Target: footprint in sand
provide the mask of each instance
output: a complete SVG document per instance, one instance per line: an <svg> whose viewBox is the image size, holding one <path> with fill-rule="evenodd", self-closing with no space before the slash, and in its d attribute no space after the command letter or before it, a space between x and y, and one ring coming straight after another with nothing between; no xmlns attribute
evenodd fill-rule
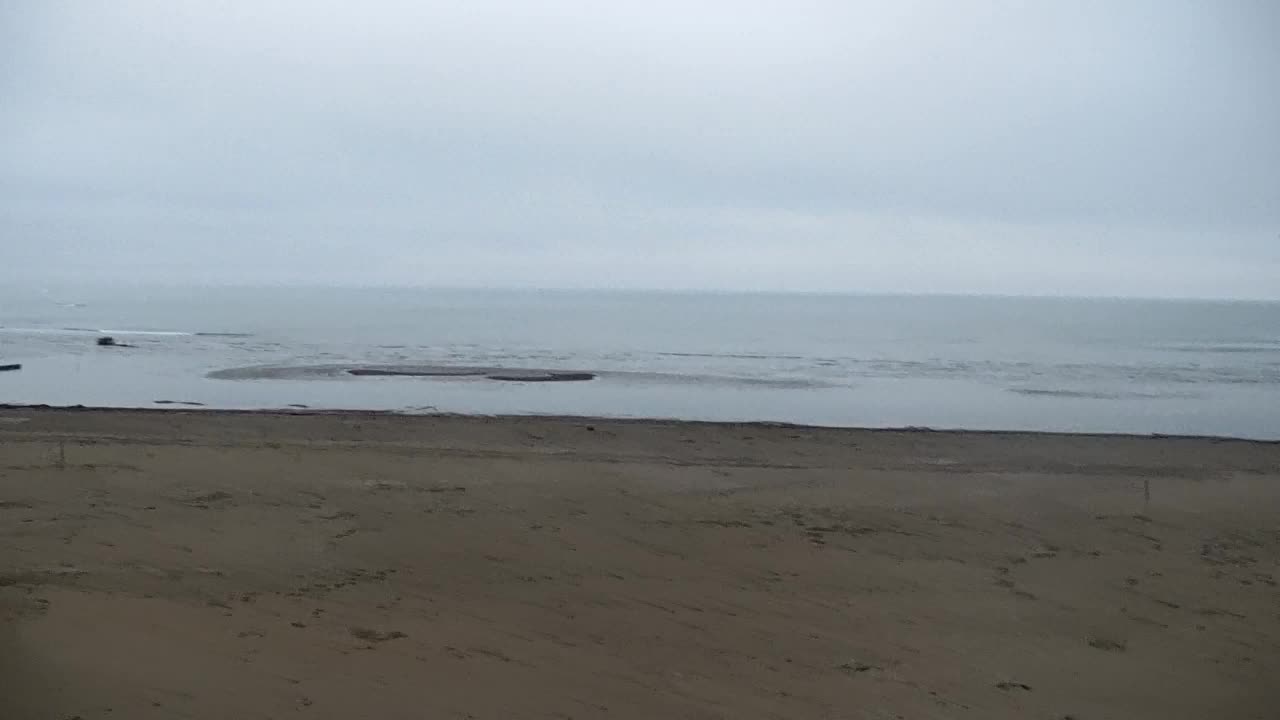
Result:
<svg viewBox="0 0 1280 720"><path fill-rule="evenodd" d="M207 509L210 504L231 500L234 497L229 493L222 491L214 491L200 494L181 500L182 503L195 507Z"/></svg>
<svg viewBox="0 0 1280 720"><path fill-rule="evenodd" d="M359 627L352 627L348 629L352 636L358 639L373 643L379 643L408 637L405 633L398 631L381 632L372 629Z"/></svg>

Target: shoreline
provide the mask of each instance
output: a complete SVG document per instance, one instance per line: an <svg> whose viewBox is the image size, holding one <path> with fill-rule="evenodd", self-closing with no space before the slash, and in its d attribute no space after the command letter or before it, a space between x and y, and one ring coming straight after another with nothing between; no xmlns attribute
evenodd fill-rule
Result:
<svg viewBox="0 0 1280 720"><path fill-rule="evenodd" d="M514 421L531 420L553 422L631 425L772 428L856 433L925 434L960 436L1098 438L1201 441L1218 443L1222 442L1280 446L1280 440L1224 435L1157 433L1093 432L1004 429L977 429L921 426L859 426L823 425L763 420L740 421L706 420L657 417L614 417L597 415L547 414L489 414L456 412L296 407L270 408L219 408L181 401L152 401L165 407L131 407L0 403L0 412L25 411L81 413L152 413L177 415L248 416L394 417L399 418L471 419L495 421Z"/></svg>

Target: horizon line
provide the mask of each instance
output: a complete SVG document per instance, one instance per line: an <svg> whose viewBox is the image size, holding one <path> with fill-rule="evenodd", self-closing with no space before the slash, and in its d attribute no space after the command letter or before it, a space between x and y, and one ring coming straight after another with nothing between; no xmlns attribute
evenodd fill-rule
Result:
<svg viewBox="0 0 1280 720"><path fill-rule="evenodd" d="M378 284L356 283L291 282L274 284L265 282L203 282L129 281L112 283L91 280L86 282L59 281L32 285L30 289L47 293L52 287L65 290L67 285L77 285L95 289L113 288L212 289L242 289L371 290L449 292L588 293L700 295L822 296L835 297L889 297L1060 300L1123 300L1138 301L1280 303L1280 297L1169 295L1127 295L1105 294L987 292L981 291L941 291L822 289L670 288L659 287L549 286L418 285L397 283Z"/></svg>

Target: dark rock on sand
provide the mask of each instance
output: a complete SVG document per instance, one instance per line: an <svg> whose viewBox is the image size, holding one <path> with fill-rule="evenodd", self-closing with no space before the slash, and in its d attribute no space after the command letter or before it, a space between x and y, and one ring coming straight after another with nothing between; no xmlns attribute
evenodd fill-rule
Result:
<svg viewBox="0 0 1280 720"><path fill-rule="evenodd" d="M112 336L104 336L97 339L96 344L100 347L131 348L135 346L129 344L117 342Z"/></svg>

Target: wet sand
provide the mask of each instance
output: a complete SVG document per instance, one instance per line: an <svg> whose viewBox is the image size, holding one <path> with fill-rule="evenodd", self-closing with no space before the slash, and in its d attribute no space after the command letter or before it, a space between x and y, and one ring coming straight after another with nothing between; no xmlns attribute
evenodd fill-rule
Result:
<svg viewBox="0 0 1280 720"><path fill-rule="evenodd" d="M775 426L556 419L7 409L0 412L0 718L759 718L1275 718L1280 705L1280 445L1199 439L835 430Z"/></svg>

